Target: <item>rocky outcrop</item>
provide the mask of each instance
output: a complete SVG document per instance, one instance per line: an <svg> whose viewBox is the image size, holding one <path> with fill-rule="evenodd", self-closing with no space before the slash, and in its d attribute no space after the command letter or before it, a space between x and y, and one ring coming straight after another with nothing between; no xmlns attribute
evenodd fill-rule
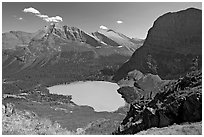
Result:
<svg viewBox="0 0 204 137"><path fill-rule="evenodd" d="M118 81L118 84L120 87L117 92L123 96L121 97L125 99L127 103L132 103L136 100L141 99L139 98L148 99L146 100L151 99L164 88L164 86L174 81L166 80L162 80L158 75L148 74L144 74L139 71L135 70L128 73L127 77L123 78L122 80Z"/></svg>
<svg viewBox="0 0 204 137"><path fill-rule="evenodd" d="M130 104L134 102L135 100L139 100L141 98L142 94L139 92L142 90L135 90L135 88L134 87L126 86L118 89L118 93L121 94L122 98L128 103Z"/></svg>
<svg viewBox="0 0 204 137"><path fill-rule="evenodd" d="M150 73L159 75L163 79L172 79L179 78L179 76L184 75L194 67L201 68L202 60L202 11L198 9L190 8L185 10L177 12L164 14L164 15L159 17L154 23L152 28L148 32L148 34L143 46L136 50L130 59L124 64L121 67L114 76L113 80L117 82L118 81L127 75L127 73L131 71L136 69L144 73Z"/></svg>
<svg viewBox="0 0 204 137"><path fill-rule="evenodd" d="M189 73L184 77L180 78L172 84L172 83L165 87L162 92L156 94L154 98L149 100L141 98L134 101L131 105L129 111L117 131L112 134L135 134L140 131L148 129L152 127L163 127L171 125L175 123L179 124L185 122L198 122L202 120L202 71L195 71L190 73Z"/></svg>

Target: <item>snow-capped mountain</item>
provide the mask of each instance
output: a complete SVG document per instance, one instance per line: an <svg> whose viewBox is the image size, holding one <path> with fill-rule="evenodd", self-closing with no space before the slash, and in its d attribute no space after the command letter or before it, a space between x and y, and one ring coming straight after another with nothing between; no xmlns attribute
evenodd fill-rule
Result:
<svg viewBox="0 0 204 137"><path fill-rule="evenodd" d="M142 45L135 42L137 41L134 41L130 38L121 33L115 31L111 29L107 29L109 30L101 30L94 33L92 34L102 41L104 41L104 42L109 44L113 46L121 47L125 47L126 48L131 52L133 52L141 46Z"/></svg>
<svg viewBox="0 0 204 137"><path fill-rule="evenodd" d="M4 74L3 75L4 78L8 78L12 76L13 78L17 77L24 80L26 79L26 82L30 82L34 85L40 81L48 85L56 84L60 83L86 79L95 79L99 80L108 79L105 73L113 75L115 70L123 63L129 59L133 52L133 47L137 48L137 45L129 41L130 39L121 37L119 34L112 31L104 33L104 35L101 33L96 33L90 34L80 29L75 27L61 26L55 26L53 23L52 25L43 27L34 33L29 33L18 31L11 31L7 33L3 33L2 45L3 49L3 55L2 62Z"/></svg>

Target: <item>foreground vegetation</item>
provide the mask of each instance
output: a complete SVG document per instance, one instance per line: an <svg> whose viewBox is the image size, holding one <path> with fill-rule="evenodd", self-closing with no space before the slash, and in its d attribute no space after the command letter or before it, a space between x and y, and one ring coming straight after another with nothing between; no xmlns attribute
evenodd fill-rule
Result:
<svg viewBox="0 0 204 137"><path fill-rule="evenodd" d="M10 103L9 104L3 105L2 106L2 134L5 135L28 135L68 135L81 134L85 133L81 130L77 130L76 132L66 130L66 129L61 127L57 122L52 122L48 119L44 118L39 118L35 113L27 111L20 111L16 109L14 109L14 105Z"/></svg>
<svg viewBox="0 0 204 137"><path fill-rule="evenodd" d="M177 124L167 127L161 128L152 128L145 131L142 131L136 134L137 135L202 135L202 122L198 122L194 123L186 123L181 125L177 125Z"/></svg>

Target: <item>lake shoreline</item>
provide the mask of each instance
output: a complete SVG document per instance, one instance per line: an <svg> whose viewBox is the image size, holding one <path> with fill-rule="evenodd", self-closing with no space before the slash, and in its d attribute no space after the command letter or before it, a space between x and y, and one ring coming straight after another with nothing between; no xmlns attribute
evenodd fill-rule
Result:
<svg viewBox="0 0 204 137"><path fill-rule="evenodd" d="M50 94L70 95L72 95L72 101L78 105L81 106L88 106L93 107L96 112L101 112L103 111L112 112L116 111L119 107L123 107L125 105L125 101L121 98L120 94L117 93L117 89L121 88L117 85L119 84L106 81L77 81L69 84L56 85L51 87L48 87Z"/></svg>

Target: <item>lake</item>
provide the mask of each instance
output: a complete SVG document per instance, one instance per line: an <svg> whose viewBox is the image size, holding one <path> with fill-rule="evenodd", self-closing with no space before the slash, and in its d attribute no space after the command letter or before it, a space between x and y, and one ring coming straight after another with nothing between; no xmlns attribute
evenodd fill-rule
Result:
<svg viewBox="0 0 204 137"><path fill-rule="evenodd" d="M125 105L125 101L121 98L121 95L117 93L117 89L119 89L119 86L115 83L108 82L102 81L88 81L84 82L80 81L81 82L75 82L70 84L64 85L59 85L53 86L48 88L50 92L50 93L68 95L72 95L72 101L78 105L87 105L93 107L97 112L104 111L109 111L109 112L117 110L120 107Z"/></svg>

